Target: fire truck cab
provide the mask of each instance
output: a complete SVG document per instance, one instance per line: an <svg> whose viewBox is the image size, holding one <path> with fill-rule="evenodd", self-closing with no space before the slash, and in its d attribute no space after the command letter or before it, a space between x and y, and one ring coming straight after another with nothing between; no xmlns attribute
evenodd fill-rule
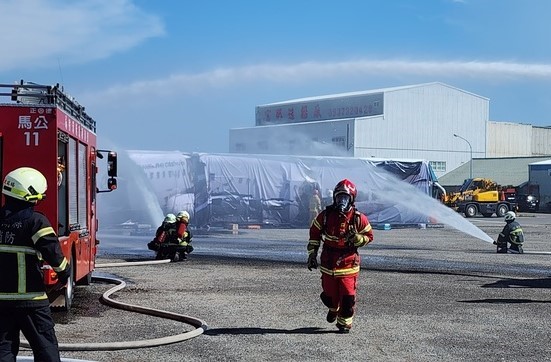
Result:
<svg viewBox="0 0 551 362"><path fill-rule="evenodd" d="M45 199L37 204L36 209L47 216L58 236L63 252L72 265L73 272L66 286L61 290L49 293L52 308L66 310L70 309L73 298L75 284L90 284L99 242L96 237L98 226L96 209L98 192L110 192L117 188L117 152L97 149L96 123L74 99L63 92L59 85L49 86L21 81L17 84L0 84L0 175L2 180L8 172L23 166L37 169L47 178L48 186ZM98 169L98 160L103 158L107 154L107 189L99 190L97 185ZM55 284L57 276L51 267L44 265L43 269L46 286L51 286Z"/></svg>

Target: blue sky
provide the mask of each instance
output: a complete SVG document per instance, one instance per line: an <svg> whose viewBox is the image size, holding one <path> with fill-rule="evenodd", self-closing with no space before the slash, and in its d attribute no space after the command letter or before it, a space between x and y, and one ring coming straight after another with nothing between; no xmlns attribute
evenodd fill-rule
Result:
<svg viewBox="0 0 551 362"><path fill-rule="evenodd" d="M327 0L199 1L177 0L0 0L0 45L0 83L11 83L20 79L46 84L60 83L68 93L75 97L97 121L100 144L107 141L120 149L177 150L188 152L228 152L229 129L254 126L255 106L298 98L439 81L490 98L490 120L551 126L551 27L549 19L551 1L545 0Z"/></svg>

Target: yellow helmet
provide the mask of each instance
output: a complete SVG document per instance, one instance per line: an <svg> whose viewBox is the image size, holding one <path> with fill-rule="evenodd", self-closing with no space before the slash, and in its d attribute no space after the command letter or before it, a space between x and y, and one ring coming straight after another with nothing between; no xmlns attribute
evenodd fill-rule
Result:
<svg viewBox="0 0 551 362"><path fill-rule="evenodd" d="M190 215L189 214L187 211L181 211L177 214L176 218L179 220L183 220L187 222L189 222Z"/></svg>
<svg viewBox="0 0 551 362"><path fill-rule="evenodd" d="M5 177L3 182L2 193L13 198L29 202L34 203L45 198L45 193L47 189L47 181L43 174L34 168L26 167L20 167L8 173Z"/></svg>

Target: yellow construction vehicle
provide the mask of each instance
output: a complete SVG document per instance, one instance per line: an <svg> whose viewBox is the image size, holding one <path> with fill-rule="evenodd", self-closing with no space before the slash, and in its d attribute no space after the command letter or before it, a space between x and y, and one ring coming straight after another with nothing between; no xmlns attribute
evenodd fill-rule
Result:
<svg viewBox="0 0 551 362"><path fill-rule="evenodd" d="M460 213L464 213L466 217L473 217L480 213L485 217L491 217L494 213L499 217L503 217L507 211L515 211L517 207L516 200L516 189L512 186L501 186L491 179L481 178L466 179L458 192L450 193L443 196L443 201L445 205L453 208Z"/></svg>

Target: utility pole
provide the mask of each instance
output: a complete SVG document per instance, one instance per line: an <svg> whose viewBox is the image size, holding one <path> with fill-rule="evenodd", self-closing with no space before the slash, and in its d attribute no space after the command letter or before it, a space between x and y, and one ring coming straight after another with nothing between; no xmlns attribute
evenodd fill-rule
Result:
<svg viewBox="0 0 551 362"><path fill-rule="evenodd" d="M463 140L468 144L470 151L470 177L472 180L473 176L473 169L472 171L473 163L473 154L472 147L469 141L463 137L460 136L454 133L453 136L459 138Z"/></svg>

